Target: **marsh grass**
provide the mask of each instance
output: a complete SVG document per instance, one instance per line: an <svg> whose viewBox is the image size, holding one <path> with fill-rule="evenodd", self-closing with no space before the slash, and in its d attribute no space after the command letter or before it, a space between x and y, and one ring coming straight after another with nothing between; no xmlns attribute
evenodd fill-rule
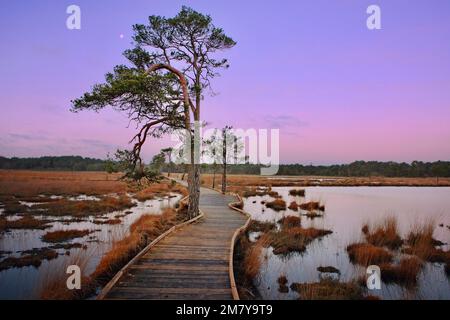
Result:
<svg viewBox="0 0 450 320"><path fill-rule="evenodd" d="M301 227L301 218L296 216L286 216L277 221L281 225L282 229L286 229L296 227Z"/></svg>
<svg viewBox="0 0 450 320"><path fill-rule="evenodd" d="M305 195L305 190L303 189L292 189L290 190L289 191L289 195L293 196L297 196L304 197Z"/></svg>
<svg viewBox="0 0 450 320"><path fill-rule="evenodd" d="M74 230L60 230L48 232L42 236L42 241L49 243L53 243L64 242L77 238L80 238L85 236L93 232L93 231L85 229L86 230L78 230L72 229Z"/></svg>
<svg viewBox="0 0 450 320"><path fill-rule="evenodd" d="M288 207L288 209L295 211L298 211L299 206L298 205L295 201L292 201Z"/></svg>
<svg viewBox="0 0 450 320"><path fill-rule="evenodd" d="M264 239L265 244L272 247L274 255L281 255L286 256L296 252L301 253L306 250L306 246L314 240L332 233L333 231L313 228L303 228L299 226L294 227L285 225L281 230L273 230L264 234L259 238Z"/></svg>
<svg viewBox="0 0 450 320"><path fill-rule="evenodd" d="M142 201L150 200L156 197L162 197L167 196L171 193L178 193L184 196L188 195L187 189L183 186L166 181L158 183L151 184L143 189L138 191L134 196L137 200Z"/></svg>
<svg viewBox="0 0 450 320"><path fill-rule="evenodd" d="M350 260L350 262L365 266L371 265L373 264L378 265L382 263L387 263L391 262L393 258L393 254L389 251L383 248L375 246L371 244L365 243L357 243L349 245L346 249Z"/></svg>
<svg viewBox="0 0 450 320"><path fill-rule="evenodd" d="M279 285L278 291L281 293L288 293L289 291L289 287L287 286L288 280L286 276L284 275L280 275L278 279L277 278L277 282Z"/></svg>
<svg viewBox="0 0 450 320"><path fill-rule="evenodd" d="M357 282L340 282L337 280L329 278L322 278L319 282L313 283L294 283L290 286L291 290L296 291L299 295L299 299L304 300L359 300L364 299L364 292Z"/></svg>
<svg viewBox="0 0 450 320"><path fill-rule="evenodd" d="M44 203L32 206L31 210L36 213L42 214L42 210L45 210L45 214L48 216L70 216L74 217L97 216L106 214L112 212L127 209L136 206L127 195L123 194L116 197L104 197L98 201L93 200L73 201L66 199L60 199L54 202Z"/></svg>
<svg viewBox="0 0 450 320"><path fill-rule="evenodd" d="M386 247L393 250L398 248L402 246L403 241L399 235L397 219L394 217L387 217L380 223L370 228L367 224L363 226L362 231L364 234L367 242L375 246Z"/></svg>
<svg viewBox="0 0 450 320"><path fill-rule="evenodd" d="M278 198L274 200L269 202L266 202L265 205L268 208L270 208L276 211L279 211L286 210L286 202L283 200L279 198Z"/></svg>
<svg viewBox="0 0 450 320"><path fill-rule="evenodd" d="M113 225L121 224L122 220L118 218L113 218L115 219L99 220L94 220L93 223L96 224L100 225L104 224Z"/></svg>
<svg viewBox="0 0 450 320"><path fill-rule="evenodd" d="M127 187L126 183L120 180L121 174L109 174L105 172L73 172L51 171L0 170L0 194L5 195L36 196L41 194L48 195L77 195L81 194L94 195L99 195L111 193L122 193L126 191Z"/></svg>
<svg viewBox="0 0 450 320"><path fill-rule="evenodd" d="M24 216L16 220L8 220L4 217L0 216L0 232L3 231L13 229L37 229L42 230L51 227L48 220L35 219L33 216Z"/></svg>
<svg viewBox="0 0 450 320"><path fill-rule="evenodd" d="M97 267L92 276L99 284L105 284L113 276L133 257L158 236L176 224L186 219L186 217L177 213L174 209L167 208L163 211L161 215L144 215L131 225L129 235L120 240L113 243L111 250L104 255Z"/></svg>
<svg viewBox="0 0 450 320"><path fill-rule="evenodd" d="M91 296L95 293L97 285L93 279L84 273L93 253L79 250L68 258L64 260L55 267L46 266L48 267L41 272L40 280L40 284L37 288L37 295L39 299L48 300L79 300ZM66 273L67 269L69 265L75 265L79 267L82 273L81 276L81 288L70 290L67 286L67 280L70 275Z"/></svg>
<svg viewBox="0 0 450 320"><path fill-rule="evenodd" d="M413 257L407 257L409 258L404 258L397 264L388 264L384 263L379 265L381 272L381 277L384 283L396 283L405 286L410 287L416 285L419 272L421 271L423 265L420 259Z"/></svg>
<svg viewBox="0 0 450 320"><path fill-rule="evenodd" d="M270 222L263 222L255 220L251 220L247 228L247 233L254 232L267 232L271 230L275 229L276 225L274 223Z"/></svg>
<svg viewBox="0 0 450 320"><path fill-rule="evenodd" d="M303 210L310 211L318 210L321 211L325 211L325 206L321 204L317 201L312 201L304 203L303 203L298 206Z"/></svg>
<svg viewBox="0 0 450 320"><path fill-rule="evenodd" d="M41 249L37 249L23 252L21 256L17 257L8 257L1 261L0 262L0 271L12 268L20 268L30 266L37 268L41 265L43 260L52 260L58 258L58 253L54 250L47 248L43 248Z"/></svg>
<svg viewBox="0 0 450 320"><path fill-rule="evenodd" d="M406 240L408 247L404 248L402 251L407 254L414 255L418 257L423 260L431 262L448 263L450 262L450 252L435 247L443 244L439 241L433 238L433 235L435 227L434 222L430 222L423 225L417 225L413 226L412 230L408 234Z"/></svg>

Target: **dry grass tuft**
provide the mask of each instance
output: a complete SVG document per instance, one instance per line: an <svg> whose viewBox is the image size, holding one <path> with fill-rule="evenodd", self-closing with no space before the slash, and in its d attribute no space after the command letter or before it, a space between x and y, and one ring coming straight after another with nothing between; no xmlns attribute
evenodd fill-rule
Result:
<svg viewBox="0 0 450 320"><path fill-rule="evenodd" d="M48 220L42 220L36 219L32 216L25 216L17 220L8 220L4 217L0 216L0 232L11 229L41 229L39 230L45 229L51 227Z"/></svg>
<svg viewBox="0 0 450 320"><path fill-rule="evenodd" d="M302 210L311 211L317 210L321 211L325 211L325 206L320 204L320 203L315 201L311 201L299 205L299 206Z"/></svg>
<svg viewBox="0 0 450 320"><path fill-rule="evenodd" d="M122 221L118 218L113 218L115 219L99 220L94 220L93 223L96 224L100 224L98 225L104 224L113 225L120 224Z"/></svg>
<svg viewBox="0 0 450 320"><path fill-rule="evenodd" d="M289 209L294 211L298 211L299 206L298 205L294 200L293 202L291 202L288 208Z"/></svg>
<svg viewBox="0 0 450 320"><path fill-rule="evenodd" d="M279 285L278 291L281 293L288 293L289 291L289 287L287 286L288 280L286 276L284 275L280 275L280 276L277 280L277 281Z"/></svg>
<svg viewBox="0 0 450 320"><path fill-rule="evenodd" d="M330 278L325 278L319 281L321 282L311 283L294 283L290 286L291 290L295 291L299 293L299 299L306 300L360 300L364 298L363 292L360 286L355 282L342 283L337 280L334 280Z"/></svg>
<svg viewBox="0 0 450 320"><path fill-rule="evenodd" d="M42 239L44 242L51 243L55 243L68 241L76 238L80 238L85 236L93 232L94 231L86 230L57 230L59 231L55 231L47 232L44 236L43 234Z"/></svg>
<svg viewBox="0 0 450 320"><path fill-rule="evenodd" d="M333 273L340 274L340 270L332 266L328 266L322 267L324 266L320 266L316 269L321 273Z"/></svg>
<svg viewBox="0 0 450 320"><path fill-rule="evenodd" d="M251 220L247 228L247 233L254 232L267 232L272 230L275 229L276 225L274 223L270 222L263 222L255 220Z"/></svg>
<svg viewBox="0 0 450 320"><path fill-rule="evenodd" d="M284 217L277 222L280 223L282 228L284 229L296 227L301 227L301 218L296 216L286 216Z"/></svg>
<svg viewBox="0 0 450 320"><path fill-rule="evenodd" d="M270 208L276 211L279 211L286 210L286 202L283 200L278 198L270 202L267 202L265 203L266 207Z"/></svg>
<svg viewBox="0 0 450 320"><path fill-rule="evenodd" d="M33 266L36 268L40 266L43 260L52 260L58 258L58 253L51 249L45 248L40 249L36 249L21 253L23 255L19 257L9 257L5 259L0 262L0 271L5 270L11 268L20 268L29 266Z"/></svg>
<svg viewBox="0 0 450 320"><path fill-rule="evenodd" d="M450 260L450 252L435 248L443 243L438 241L433 238L434 227L434 223L431 222L422 226L418 225L414 226L408 235L406 241L409 247L403 249L402 252L409 254L414 255L425 261L433 262L448 263Z"/></svg>
<svg viewBox="0 0 450 320"><path fill-rule="evenodd" d="M73 255L62 265L57 268L46 269L41 276L42 279L41 284L37 290L39 298L45 300L80 300L95 294L97 284L89 277L83 274L81 276L81 289L68 290L67 285L68 274L66 274L67 267L70 265L76 265L80 267L81 271L85 270L89 260L90 255L80 251Z"/></svg>
<svg viewBox="0 0 450 320"><path fill-rule="evenodd" d="M297 196L304 197L305 195L305 190L303 189L292 189L289 191L289 195L293 196Z"/></svg>
<svg viewBox="0 0 450 320"><path fill-rule="evenodd" d="M398 249L403 243L403 241L399 235L397 224L397 221L395 217L387 217L381 224L377 225L373 228L369 228L368 225L363 226L363 232L365 235L367 242L375 246L381 246L387 247L391 249ZM373 229L373 231L370 230Z"/></svg>
<svg viewBox="0 0 450 320"><path fill-rule="evenodd" d="M349 258L352 263L356 263L365 266L371 265L373 264L378 265L382 263L387 263L391 262L393 258L393 254L387 250L383 248L377 247L371 244L365 243L355 243L357 244L352 244L347 247L347 251Z"/></svg>
<svg viewBox="0 0 450 320"><path fill-rule="evenodd" d="M410 287L416 284L418 275L422 267L422 262L418 258L414 257L410 257L408 258L403 258L398 265L388 264L384 263L379 265L381 272L381 277L384 283L395 283L406 286Z"/></svg>
<svg viewBox="0 0 450 320"><path fill-rule="evenodd" d="M188 191L184 186L177 184L172 184L174 183L164 181L159 183L152 184L145 188L139 191L135 194L135 198L140 201L144 201L152 199L156 197L163 197L168 195L171 193L178 193L184 196L188 195Z"/></svg>
<svg viewBox="0 0 450 320"><path fill-rule="evenodd" d="M125 195L121 195L118 197L105 197L98 201L91 200L81 201L71 201L66 199L62 199L48 203L39 204L32 207L33 210L45 210L45 214L51 216L71 216L76 217L91 216L98 216L115 211L124 210L133 207L134 205L129 197ZM42 211L35 211L40 213Z"/></svg>
<svg viewBox="0 0 450 320"><path fill-rule="evenodd" d="M289 227L283 229L279 231L272 231L261 236L261 238L266 238L265 243L273 247L273 253L277 255L288 255L294 252L298 252L300 253L305 251L307 245L315 239L320 238L329 234L333 231L311 228L305 229L301 227Z"/></svg>

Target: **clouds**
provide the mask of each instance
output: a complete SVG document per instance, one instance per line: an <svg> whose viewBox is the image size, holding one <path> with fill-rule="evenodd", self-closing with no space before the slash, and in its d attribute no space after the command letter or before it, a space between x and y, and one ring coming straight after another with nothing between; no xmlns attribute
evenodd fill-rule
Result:
<svg viewBox="0 0 450 320"><path fill-rule="evenodd" d="M2 156L12 157L13 156L24 157L50 155L78 155L95 157L100 158L105 158L108 153L112 153L118 148L123 147L104 140L92 138L70 138L60 137L46 133L14 133L3 134L0 138L0 152Z"/></svg>
<svg viewBox="0 0 450 320"><path fill-rule="evenodd" d="M266 124L268 128L289 129L308 126L308 122L301 120L294 116L286 115L265 115L264 117L263 115L263 120Z"/></svg>

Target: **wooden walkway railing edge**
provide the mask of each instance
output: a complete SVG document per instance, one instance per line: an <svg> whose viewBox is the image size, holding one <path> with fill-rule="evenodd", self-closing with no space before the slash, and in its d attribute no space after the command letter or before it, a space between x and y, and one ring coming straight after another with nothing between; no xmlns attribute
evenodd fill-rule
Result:
<svg viewBox="0 0 450 320"><path fill-rule="evenodd" d="M230 283L232 294L234 300L240 300L240 299L235 280L234 271L234 247L237 239L240 234L246 230L251 220L250 214L245 211L234 206L234 205L242 203L243 201L239 194L232 194L238 198L238 202L232 202L228 204L229 208L238 212L248 217L246 223L241 227L236 230L233 235L230 246L229 265L229 273Z"/></svg>

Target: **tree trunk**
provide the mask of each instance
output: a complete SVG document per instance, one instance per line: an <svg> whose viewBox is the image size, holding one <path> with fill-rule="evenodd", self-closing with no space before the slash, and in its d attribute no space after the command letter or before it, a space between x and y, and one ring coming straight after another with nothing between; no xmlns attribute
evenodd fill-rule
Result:
<svg viewBox="0 0 450 320"><path fill-rule="evenodd" d="M188 179L189 201L189 206L188 210L189 218L191 219L195 217L199 214L199 207L200 185L200 178L199 165L194 164L190 166L189 170Z"/></svg>
<svg viewBox="0 0 450 320"><path fill-rule="evenodd" d="M226 184L227 162L227 148L226 129L223 129L222 134L223 145L222 150L222 160L223 166L222 185L222 193L225 194L226 192Z"/></svg>
<svg viewBox="0 0 450 320"><path fill-rule="evenodd" d="M194 132L194 136L191 140L191 162L190 169L188 177L189 201L189 205L188 212L190 218L196 217L199 213L200 182L200 166L199 162L200 160L199 153L200 155L199 132L199 128L196 122Z"/></svg>
<svg viewBox="0 0 450 320"><path fill-rule="evenodd" d="M183 173L181 179L183 181L184 181L187 169L187 165L185 163L183 167L184 167Z"/></svg>
<svg viewBox="0 0 450 320"><path fill-rule="evenodd" d="M213 179L212 186L213 190L215 188L215 184L216 170L216 165L214 162L213 169Z"/></svg>
<svg viewBox="0 0 450 320"><path fill-rule="evenodd" d="M171 162L172 164L171 160L171 156L169 152L169 158L168 173L168 177L170 177L171 171Z"/></svg>

